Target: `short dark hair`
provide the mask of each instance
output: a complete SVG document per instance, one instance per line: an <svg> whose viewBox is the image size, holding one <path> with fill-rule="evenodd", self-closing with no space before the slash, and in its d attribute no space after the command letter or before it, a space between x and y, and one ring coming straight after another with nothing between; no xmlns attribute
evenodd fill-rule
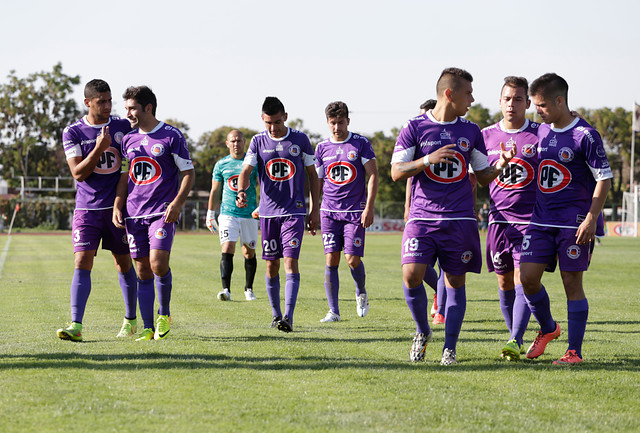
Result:
<svg viewBox="0 0 640 433"><path fill-rule="evenodd" d="M439 96L448 88L456 92L460 87L462 79L469 82L473 82L473 78L471 74L465 70L459 68L451 67L443 70L438 80L436 88L437 94Z"/></svg>
<svg viewBox="0 0 640 433"><path fill-rule="evenodd" d="M152 113L155 117L157 105L157 100L155 95L151 89L147 86L132 86L127 88L123 95L124 100L132 99L139 103L144 109L148 104L152 104Z"/></svg>
<svg viewBox="0 0 640 433"><path fill-rule="evenodd" d="M283 104L277 97L269 96L265 98L265 100L262 106L262 113L263 113L269 116L273 116L280 113L285 114L286 112Z"/></svg>
<svg viewBox="0 0 640 433"><path fill-rule="evenodd" d="M532 82L529 91L529 95L532 96L539 95L548 100L553 99L559 96L563 96L566 102L568 102L568 83L560 76L554 73L546 73Z"/></svg>
<svg viewBox="0 0 640 433"><path fill-rule="evenodd" d="M523 88L526 96L527 94L528 96L529 86L527 79L523 77L513 76L508 76L504 78L504 84L501 90L501 93L503 89L504 91L504 87L507 86L514 88Z"/></svg>
<svg viewBox="0 0 640 433"><path fill-rule="evenodd" d="M98 97L99 93L111 92L110 87L107 82L101 79L94 79L86 83L84 90L84 97L88 99L92 99Z"/></svg>
<svg viewBox="0 0 640 433"><path fill-rule="evenodd" d="M437 102L437 100L433 99L428 99L428 100L421 104L419 108L422 110L426 111L430 110L434 108Z"/></svg>
<svg viewBox="0 0 640 433"><path fill-rule="evenodd" d="M345 102L340 101L336 101L328 104L325 110L325 114L327 118L334 117L338 117L349 118L349 111L347 106Z"/></svg>

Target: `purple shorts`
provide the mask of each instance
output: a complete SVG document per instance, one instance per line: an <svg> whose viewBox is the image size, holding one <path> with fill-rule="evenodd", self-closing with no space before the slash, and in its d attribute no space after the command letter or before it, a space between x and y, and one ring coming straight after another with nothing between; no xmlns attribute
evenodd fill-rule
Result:
<svg viewBox="0 0 640 433"><path fill-rule="evenodd" d="M112 221L113 209L106 209L102 210L75 210L72 223L72 236L74 252L97 250L102 238L102 249L109 250L114 254L120 255L129 254L129 247L125 230L116 228Z"/></svg>
<svg viewBox="0 0 640 433"><path fill-rule="evenodd" d="M402 264L413 263L421 263L433 265L437 258L441 267L445 272L455 275L462 275L468 272L480 273L482 265L481 249L479 235L476 220L440 220L436 221L412 220L406 224L403 235L402 248Z"/></svg>
<svg viewBox="0 0 640 433"><path fill-rule="evenodd" d="M527 227L527 224L516 224L494 223L489 225L487 234L486 251L486 260L488 271L501 275L507 274L513 271L520 266L520 257L522 240Z"/></svg>
<svg viewBox="0 0 640 433"><path fill-rule="evenodd" d="M338 252L344 249L344 253L355 256L364 257L365 229L361 223L361 213L355 212L333 212L321 211L321 230L325 254L333 252Z"/></svg>
<svg viewBox="0 0 640 433"><path fill-rule="evenodd" d="M530 224L523 239L521 253L521 263L529 262L532 263L548 264L554 261L557 255L559 267L561 271L579 272L587 270L590 262L591 254L593 251L593 241L585 245L576 245L576 228L564 228L546 227Z"/></svg>
<svg viewBox="0 0 640 433"><path fill-rule="evenodd" d="M267 260L275 260L284 257L288 257L298 259L300 254L300 250L305 227L305 217L301 215L297 216L288 216L268 218L260 218L260 222L262 241L262 259Z"/></svg>
<svg viewBox="0 0 640 433"><path fill-rule="evenodd" d="M126 218L125 223L129 241L129 248L131 252L131 257L136 258L149 257L151 249L171 251L177 223L166 223L163 216L159 216L148 218Z"/></svg>

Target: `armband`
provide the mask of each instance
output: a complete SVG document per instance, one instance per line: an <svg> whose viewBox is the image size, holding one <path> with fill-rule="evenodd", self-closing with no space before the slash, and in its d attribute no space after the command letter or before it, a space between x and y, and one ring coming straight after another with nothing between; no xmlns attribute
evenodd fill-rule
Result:
<svg viewBox="0 0 640 433"><path fill-rule="evenodd" d="M431 163L429 160L429 155L425 155L423 159L423 164L428 167L429 165L430 167Z"/></svg>

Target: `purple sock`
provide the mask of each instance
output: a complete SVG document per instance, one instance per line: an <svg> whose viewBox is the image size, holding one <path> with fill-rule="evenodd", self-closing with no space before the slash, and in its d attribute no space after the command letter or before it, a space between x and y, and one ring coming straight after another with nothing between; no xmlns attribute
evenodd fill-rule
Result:
<svg viewBox="0 0 640 433"><path fill-rule="evenodd" d="M428 265L423 278L423 281L430 287L435 291L437 291L438 281L438 275L436 271L432 266Z"/></svg>
<svg viewBox="0 0 640 433"><path fill-rule="evenodd" d="M447 303L445 313L445 339L444 348L455 350L464 317L466 310L466 290L464 285L457 289L446 287L447 297Z"/></svg>
<svg viewBox="0 0 640 433"><path fill-rule="evenodd" d="M515 285L515 299L513 307L513 321L511 333L511 338L516 340L521 346L523 343L523 337L528 325L531 313L524 294L522 284Z"/></svg>
<svg viewBox="0 0 640 433"><path fill-rule="evenodd" d="M134 267L132 266L129 271L124 274L119 273L119 281L125 304L125 318L130 319L136 319L137 303L137 289L138 279Z"/></svg>
<svg viewBox="0 0 640 433"><path fill-rule="evenodd" d="M417 333L421 333L428 334L430 329L428 322L429 317L427 307L428 302L427 299L426 291L422 283L416 287L412 288L407 288L403 282L403 288L405 299L415 321L417 326Z"/></svg>
<svg viewBox="0 0 640 433"><path fill-rule="evenodd" d="M265 275L266 288L270 304L272 308L272 313L274 317L282 317L280 305L280 280L279 275L274 276L276 277L270 278Z"/></svg>
<svg viewBox="0 0 640 433"><path fill-rule="evenodd" d="M338 299L339 289L339 283L338 266L329 266L325 265L325 280L324 285L328 303L329 307L334 313L339 315L339 303Z"/></svg>
<svg viewBox="0 0 640 433"><path fill-rule="evenodd" d="M155 300L154 279L142 280L138 279L138 302L142 319L144 324L144 328L154 328L154 304Z"/></svg>
<svg viewBox="0 0 640 433"><path fill-rule="evenodd" d="M172 286L172 276L170 269L166 275L161 277L155 274L155 283L157 291L157 295L159 303L159 307L158 314L170 316L170 305Z"/></svg>
<svg viewBox="0 0 640 433"><path fill-rule="evenodd" d="M576 350L577 354L582 358L581 349L584 337L588 315L589 308L587 298L581 300L567 301L568 319L568 350Z"/></svg>
<svg viewBox="0 0 640 433"><path fill-rule="evenodd" d="M298 294L300 283L300 273L286 273L285 290L285 314L290 320L292 322Z"/></svg>
<svg viewBox="0 0 640 433"><path fill-rule="evenodd" d="M352 269L350 268L352 276L354 280L356 288L356 296L359 296L361 294L366 294L366 290L365 286L366 278L365 267L362 261L357 267Z"/></svg>
<svg viewBox="0 0 640 433"><path fill-rule="evenodd" d="M515 290L510 290L506 291L502 290L499 290L499 298L500 306L505 322L510 333L512 332L513 314L514 303L516 295Z"/></svg>
<svg viewBox="0 0 640 433"><path fill-rule="evenodd" d="M531 312L538 322L543 333L550 333L554 331L556 327L556 323L551 315L550 306L550 301L544 285L538 293L531 295L524 294Z"/></svg>
<svg viewBox="0 0 640 433"><path fill-rule="evenodd" d="M445 317L445 311L447 298L447 294L445 282L445 272L441 269L437 284L437 297L438 309L437 313Z"/></svg>
<svg viewBox="0 0 640 433"><path fill-rule="evenodd" d="M82 323L83 318L88 298L91 291L91 270L75 269L72 280L70 290L71 315L72 321Z"/></svg>

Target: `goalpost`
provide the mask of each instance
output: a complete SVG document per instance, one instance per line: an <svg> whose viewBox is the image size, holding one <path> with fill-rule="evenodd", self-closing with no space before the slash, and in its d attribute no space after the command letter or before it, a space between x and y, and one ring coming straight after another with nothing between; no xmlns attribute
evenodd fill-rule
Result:
<svg viewBox="0 0 640 433"><path fill-rule="evenodd" d="M622 215L622 226L621 235L624 236L638 237L638 214L640 202L640 186L636 185L635 184L633 192L623 192Z"/></svg>

